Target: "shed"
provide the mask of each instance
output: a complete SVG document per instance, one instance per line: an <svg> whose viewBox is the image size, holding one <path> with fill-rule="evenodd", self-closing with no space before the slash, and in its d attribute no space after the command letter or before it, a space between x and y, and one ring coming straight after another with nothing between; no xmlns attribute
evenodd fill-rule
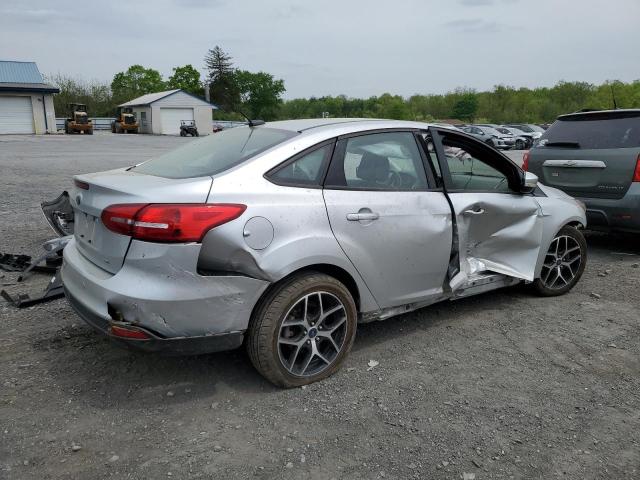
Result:
<svg viewBox="0 0 640 480"><path fill-rule="evenodd" d="M59 93L59 89L51 85L45 83L43 78L34 62L10 61L0 60L0 134L39 134L56 132L56 123L53 99L53 93Z"/></svg>
<svg viewBox="0 0 640 480"><path fill-rule="evenodd" d="M175 89L167 91L147 94L122 104L119 107L131 107L140 125L140 133L145 133L175 135L179 134L181 120L194 120L201 136L212 133L212 112L216 107L203 99L180 89Z"/></svg>

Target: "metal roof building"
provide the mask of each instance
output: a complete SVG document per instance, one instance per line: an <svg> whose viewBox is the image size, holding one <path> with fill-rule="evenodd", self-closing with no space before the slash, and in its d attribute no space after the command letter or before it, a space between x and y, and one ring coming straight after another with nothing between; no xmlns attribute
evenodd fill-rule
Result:
<svg viewBox="0 0 640 480"><path fill-rule="evenodd" d="M43 78L34 62L6 61L0 60L0 134L28 134L55 133L56 129L53 93L59 93L59 89L44 82Z"/></svg>
<svg viewBox="0 0 640 480"><path fill-rule="evenodd" d="M203 99L180 89L160 92L147 94L124 103L119 107L130 107L136 115L140 125L140 132L145 133L179 135L181 121L195 121L201 136L212 133L212 112L216 107Z"/></svg>

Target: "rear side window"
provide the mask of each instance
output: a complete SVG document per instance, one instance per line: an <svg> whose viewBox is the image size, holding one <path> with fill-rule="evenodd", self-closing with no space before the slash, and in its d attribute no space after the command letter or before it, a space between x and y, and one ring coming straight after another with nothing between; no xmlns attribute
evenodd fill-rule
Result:
<svg viewBox="0 0 640 480"><path fill-rule="evenodd" d="M200 139L136 166L131 170L141 173L170 178L188 178L213 175L223 172L264 151L281 143L297 135L297 132L263 127L235 127Z"/></svg>
<svg viewBox="0 0 640 480"><path fill-rule="evenodd" d="M323 175L325 171L324 167L333 149L333 141L331 143L300 154L276 169L268 173L267 177L275 184L288 186L320 186Z"/></svg>
<svg viewBox="0 0 640 480"><path fill-rule="evenodd" d="M601 149L634 148L640 147L640 116L613 118L591 118L585 114L584 119L566 119L556 121L541 137L538 145L542 147L546 146L553 147L554 146L585 149Z"/></svg>

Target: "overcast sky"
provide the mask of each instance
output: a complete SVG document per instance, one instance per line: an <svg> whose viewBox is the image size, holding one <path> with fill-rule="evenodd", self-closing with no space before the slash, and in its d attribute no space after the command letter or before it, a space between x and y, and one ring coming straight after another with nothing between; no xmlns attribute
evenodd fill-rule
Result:
<svg viewBox="0 0 640 480"><path fill-rule="evenodd" d="M609 79L640 80L640 0L325 0L316 2L283 0L146 0L116 1L22 0L18 2L2 2L0 9L0 59L36 61L43 74L61 73L109 82L115 73L135 63L154 68L167 77L173 67L190 63L202 72L205 52L217 44L231 54L237 67L252 71L263 70L285 80L287 98L343 94L360 98L387 92L409 96L416 93L442 93L461 86L484 90L499 84L531 87L552 85L561 79L600 82Z"/></svg>

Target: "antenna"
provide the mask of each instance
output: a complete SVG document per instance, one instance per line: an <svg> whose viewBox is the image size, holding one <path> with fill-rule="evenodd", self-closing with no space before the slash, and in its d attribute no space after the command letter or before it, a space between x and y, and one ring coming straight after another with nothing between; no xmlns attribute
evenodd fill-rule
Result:
<svg viewBox="0 0 640 480"><path fill-rule="evenodd" d="M613 103L614 110L617 110L618 108L616 99L615 95L614 86L613 84L610 84L611 91Z"/></svg>
<svg viewBox="0 0 640 480"><path fill-rule="evenodd" d="M251 119L241 111L238 109L235 110L246 119L249 127L252 127L260 125L264 125L266 123L262 120L257 120L259 119L253 120Z"/></svg>

